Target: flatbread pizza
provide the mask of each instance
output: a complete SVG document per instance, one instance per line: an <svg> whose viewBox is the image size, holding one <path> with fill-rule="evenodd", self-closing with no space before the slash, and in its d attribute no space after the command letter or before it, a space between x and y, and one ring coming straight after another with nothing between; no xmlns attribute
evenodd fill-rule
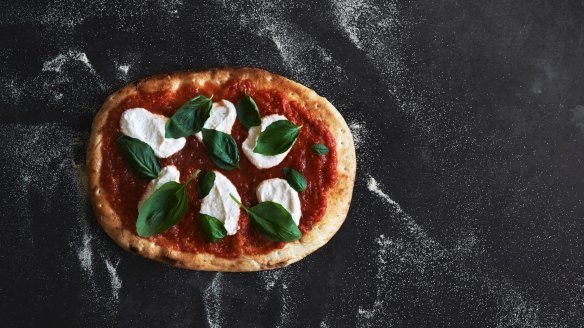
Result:
<svg viewBox="0 0 584 328"><path fill-rule="evenodd" d="M182 268L216 271L255 271L282 267L302 259L328 242L341 226L349 210L356 170L355 149L350 131L345 121L331 103L307 87L278 75L254 68L218 68L199 71L186 71L149 77L132 83L109 96L94 119L87 152L88 176L92 201L99 223L117 244L129 251Z"/></svg>

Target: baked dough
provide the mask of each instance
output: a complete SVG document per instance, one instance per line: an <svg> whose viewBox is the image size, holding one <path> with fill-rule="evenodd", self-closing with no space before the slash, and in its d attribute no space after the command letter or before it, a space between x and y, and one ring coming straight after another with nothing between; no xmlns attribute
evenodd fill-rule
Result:
<svg viewBox="0 0 584 328"><path fill-rule="evenodd" d="M185 71L148 77L130 84L110 95L94 119L88 147L87 160L89 185L93 206L99 222L111 238L123 248L149 258L187 269L214 271L256 271L284 267L301 259L318 249L331 239L343 223L348 212L352 194L356 170L356 156L352 136L346 122L332 104L309 88L278 75L256 68L217 68L200 71ZM104 133L104 126L111 111L127 98L136 94L178 89L183 84L203 84L208 81L220 86L232 79L248 79L253 81L256 89L276 89L286 93L288 98L301 104L316 118L322 120L336 140L338 161L338 181L328 192L326 212L320 221L308 232L304 234L300 240L286 244L283 248L259 255L245 255L235 258L225 258L208 253L188 253L160 246L124 228L120 218L106 198L105 192L100 183L100 178L103 155L101 146Z"/></svg>

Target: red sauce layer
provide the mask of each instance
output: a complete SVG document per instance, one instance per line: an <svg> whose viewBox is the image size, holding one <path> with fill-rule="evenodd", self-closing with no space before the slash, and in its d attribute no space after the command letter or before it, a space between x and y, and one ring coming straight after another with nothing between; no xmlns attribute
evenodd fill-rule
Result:
<svg viewBox="0 0 584 328"><path fill-rule="evenodd" d="M203 87L185 86L174 92L143 93L128 98L109 114L105 127L103 142L103 162L101 180L105 192L114 209L120 216L125 228L134 232L138 213L137 204L144 192L149 181L137 178L128 170L115 142L120 135L119 123L122 113L128 108L143 107L152 112L170 117L185 101L202 94L215 100L226 99L235 104L245 91L252 96L258 106L261 116L272 114L285 115L292 123L303 126L298 139L282 163L270 169L257 169L241 151L241 145L247 136L247 129L236 120L232 130L232 135L238 145L240 157L240 168L228 171L219 168L211 162L203 145L192 136L188 137L186 145L181 151L166 159L160 159L161 166L175 165L181 173L181 181L186 180L196 169L221 171L235 185L245 205L252 206L258 203L255 190L261 181L272 178L284 178L283 168L287 166L298 170L306 177L308 184L307 189L299 194L302 208L302 215L299 227L303 234L309 231L324 215L327 205L326 193L337 181L337 164L336 141L323 122L313 117L301 104L287 99L283 92L276 90L257 90L251 80L231 80L220 88L208 82ZM207 242L200 231L196 218L201 202L196 192L196 182L188 185L189 201L189 210L182 221L168 230L149 239L158 245L193 253L206 252L227 258L236 257L241 254L264 254L281 247L286 243L268 241L253 229L245 212L240 212L240 228L237 234L226 237L216 243ZM325 144L331 151L325 156L316 155L310 148L315 143Z"/></svg>

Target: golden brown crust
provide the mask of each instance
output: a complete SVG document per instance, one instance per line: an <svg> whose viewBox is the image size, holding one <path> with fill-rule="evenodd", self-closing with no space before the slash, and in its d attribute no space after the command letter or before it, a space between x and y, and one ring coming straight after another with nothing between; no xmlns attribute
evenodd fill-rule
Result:
<svg viewBox="0 0 584 328"><path fill-rule="evenodd" d="M346 123L338 111L324 98L319 96L312 90L298 83L260 69L252 68L217 68L197 72L189 71L152 76L130 84L109 96L94 120L88 147L87 161L88 165L89 185L93 204L98 220L110 237L123 248L149 258L168 263L174 266L196 270L223 271L257 271L282 267L298 261L319 248L329 241L341 226L348 212L353 190L356 168L356 157L352 136ZM162 247L123 228L121 220L108 201L100 184L100 176L102 161L101 144L103 136L103 129L110 111L117 107L124 99L141 92L153 92L168 89L175 90L183 84L202 84L208 81L221 85L231 79L248 79L253 81L257 89L278 89L287 92L287 96L303 105L316 117L321 119L336 139L338 159L338 182L328 191L328 203L327 210L322 220L318 223L298 241L288 244L284 247L263 255L243 256L233 259L222 258L209 253L188 253Z"/></svg>

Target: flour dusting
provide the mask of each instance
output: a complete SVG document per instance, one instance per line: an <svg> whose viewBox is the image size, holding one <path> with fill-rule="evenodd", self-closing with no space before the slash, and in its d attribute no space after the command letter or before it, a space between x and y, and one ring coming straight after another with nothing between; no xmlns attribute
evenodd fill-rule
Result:
<svg viewBox="0 0 584 328"><path fill-rule="evenodd" d="M584 106L580 105L576 105L575 107L569 110L572 114L572 117L570 118L570 122L580 129L580 131L584 133Z"/></svg>
<svg viewBox="0 0 584 328"><path fill-rule="evenodd" d="M81 288L76 292L80 293L79 300L84 304L83 311L101 313L101 317L106 319L114 316L117 312L117 303L113 302L110 288L102 288L109 285L98 284L100 277L108 272L107 263L96 262L95 254L107 255L112 246L94 238L97 222L91 227L88 220L96 220L88 215L92 211L89 202L86 169L83 163L83 156L87 132L79 132L71 128L54 123L40 124L0 124L0 135L5 142L4 147L0 147L0 157L10 160L0 161L0 170L6 174L6 181L13 186L13 192L5 195L9 206L18 206L20 216L13 219L21 230L13 230L21 236L20 246L34 245L34 236L38 234L42 235L41 241L45 243L52 238L62 238L62 242L71 248L55 255L55 263L72 263L69 267L59 267L57 273L65 279L80 279ZM58 213L64 230L59 231L58 236L51 236L51 229L47 229L46 213ZM35 200L34 206L28 203ZM113 286L117 286L115 279Z"/></svg>
<svg viewBox="0 0 584 328"><path fill-rule="evenodd" d="M88 68L91 72L96 73L92 65L91 65L87 56L84 52L80 52L75 50L69 50L68 52L60 54L53 58L44 62L43 64L42 71L47 71L59 73L62 73L64 65L72 61L77 61L81 63Z"/></svg>
<svg viewBox="0 0 584 328"><path fill-rule="evenodd" d="M206 316L209 327L214 328L219 328L223 326L222 307L222 303L221 299L223 290L223 274L218 272L215 275L210 285L205 289L203 293L204 297L204 303Z"/></svg>
<svg viewBox="0 0 584 328"><path fill-rule="evenodd" d="M372 176L367 177L367 190L384 201L388 210L388 216L398 233L393 236L382 233L375 240L376 250L374 254L376 271L374 284L368 285L375 288L374 300L366 305L358 305L357 314L359 325L374 326L383 324L398 325L404 324L398 312L385 313L389 302L399 302L403 303L414 302L409 306L416 306L415 302L434 297L435 293L440 293L442 288L451 288L451 284L464 286L476 284L487 287L486 290L465 289L464 293L478 293L474 297L481 299L496 299L498 312L495 317L499 322L499 326L504 327L516 325L534 327L538 326L540 307L538 301L532 299L518 286L504 278L500 278L500 274L489 267L483 268L477 263L469 262L473 252L481 251L475 236L472 232L460 237L460 242L451 249L447 249L434 239L383 190L383 186ZM413 299L401 292L400 287L404 285L423 286L427 284L439 290L424 289ZM449 285L444 285L445 278L450 280Z"/></svg>
<svg viewBox="0 0 584 328"><path fill-rule="evenodd" d="M119 292L122 286L122 282L117 272L117 265L118 267L120 261L118 260L115 265L111 263L109 259L104 259L104 262L109 273L111 282L111 287L113 300L117 303L119 300Z"/></svg>
<svg viewBox="0 0 584 328"><path fill-rule="evenodd" d="M86 272L91 276L93 275L93 264L92 260L93 256L93 252L91 248L91 237L84 231L82 239L82 247L77 251L78 256L82 269Z"/></svg>
<svg viewBox="0 0 584 328"><path fill-rule="evenodd" d="M260 273L260 276L263 281L264 285L264 288L268 291L272 290L285 273L284 269L275 269L277 270L272 270L264 271Z"/></svg>
<svg viewBox="0 0 584 328"><path fill-rule="evenodd" d="M130 65L119 65L118 68L119 71L125 75L127 75L130 69Z"/></svg>
<svg viewBox="0 0 584 328"><path fill-rule="evenodd" d="M366 127L366 123L362 120L351 120L348 124L352 134L356 151L360 151L370 140L370 131Z"/></svg>
<svg viewBox="0 0 584 328"><path fill-rule="evenodd" d="M389 197L386 193L381 190L379 185L377 181L371 176L370 175L368 181L367 186L368 190L380 197L392 206L394 206L399 212L403 212L403 211L399 205Z"/></svg>
<svg viewBox="0 0 584 328"><path fill-rule="evenodd" d="M291 319L295 312L296 305L293 301L291 293L293 293L289 289L287 282L281 282L281 290L279 291L280 297L280 303L281 307L280 312L280 318L276 326L277 328L286 327L290 325Z"/></svg>

